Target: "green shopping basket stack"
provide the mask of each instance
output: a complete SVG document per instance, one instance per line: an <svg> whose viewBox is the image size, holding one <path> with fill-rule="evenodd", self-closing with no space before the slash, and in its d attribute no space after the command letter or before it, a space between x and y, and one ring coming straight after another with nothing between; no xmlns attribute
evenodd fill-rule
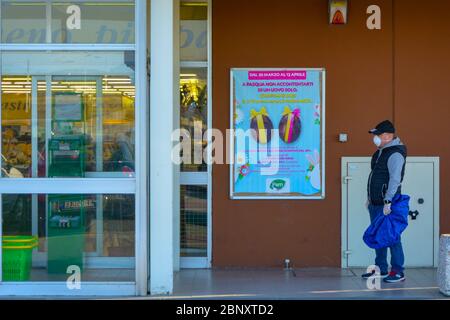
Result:
<svg viewBox="0 0 450 320"><path fill-rule="evenodd" d="M32 260L32 251L38 244L38 240L36 236L2 236L2 248L3 250L2 265L3 274L2 281L25 281L29 280Z"/></svg>

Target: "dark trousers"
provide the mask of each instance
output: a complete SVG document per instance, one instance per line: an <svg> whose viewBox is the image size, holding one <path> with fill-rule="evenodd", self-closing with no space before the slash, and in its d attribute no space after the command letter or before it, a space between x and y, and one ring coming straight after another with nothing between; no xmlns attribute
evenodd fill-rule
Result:
<svg viewBox="0 0 450 320"><path fill-rule="evenodd" d="M398 243L394 245L389 247L391 255L391 261L392 271L399 273L404 273L404 254L401 242L400 240ZM379 267L381 273L388 273L387 252L387 248L384 248L376 250L376 256L375 265ZM368 210L369 208L370 218L372 222L376 218L378 214L383 214L383 206L369 205Z"/></svg>

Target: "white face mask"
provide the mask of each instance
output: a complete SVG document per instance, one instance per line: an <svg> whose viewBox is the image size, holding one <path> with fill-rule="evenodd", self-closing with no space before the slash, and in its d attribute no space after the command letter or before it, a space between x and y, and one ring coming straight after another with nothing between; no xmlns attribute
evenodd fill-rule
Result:
<svg viewBox="0 0 450 320"><path fill-rule="evenodd" d="M380 146L382 142L381 138L380 137L375 135L373 139L374 144L378 147L380 147Z"/></svg>

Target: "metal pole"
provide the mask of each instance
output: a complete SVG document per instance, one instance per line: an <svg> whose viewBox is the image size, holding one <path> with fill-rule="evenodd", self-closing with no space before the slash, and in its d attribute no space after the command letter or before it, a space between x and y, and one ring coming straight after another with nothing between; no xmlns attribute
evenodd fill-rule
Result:
<svg viewBox="0 0 450 320"><path fill-rule="evenodd" d="M32 153L31 158L32 168L31 172L32 178L38 178L38 84L38 79L34 76L32 79L32 88L31 111L31 127L32 149ZM38 201L37 194L32 194L32 235L34 236L38 235Z"/></svg>
<svg viewBox="0 0 450 320"><path fill-rule="evenodd" d="M96 81L96 169L97 173L103 172L103 106L102 77L98 77ZM97 256L102 256L103 254L103 194L97 194L96 197L96 248Z"/></svg>

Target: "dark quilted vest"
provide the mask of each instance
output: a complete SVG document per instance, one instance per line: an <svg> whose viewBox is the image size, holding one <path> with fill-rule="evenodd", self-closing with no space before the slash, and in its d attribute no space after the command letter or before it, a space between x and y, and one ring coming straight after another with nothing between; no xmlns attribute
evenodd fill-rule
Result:
<svg viewBox="0 0 450 320"><path fill-rule="evenodd" d="M405 162L402 169L401 176L401 181L403 181L405 170L406 159L407 155L407 151L406 146L402 145L397 145L399 146L394 146L383 149L379 158L378 157L380 150L377 150L372 157L371 164L371 172L368 181L367 193L372 205L384 205L384 198L388 187L389 181L388 160L391 155L397 152L401 154L405 158ZM398 187L397 194L401 193L401 186Z"/></svg>

